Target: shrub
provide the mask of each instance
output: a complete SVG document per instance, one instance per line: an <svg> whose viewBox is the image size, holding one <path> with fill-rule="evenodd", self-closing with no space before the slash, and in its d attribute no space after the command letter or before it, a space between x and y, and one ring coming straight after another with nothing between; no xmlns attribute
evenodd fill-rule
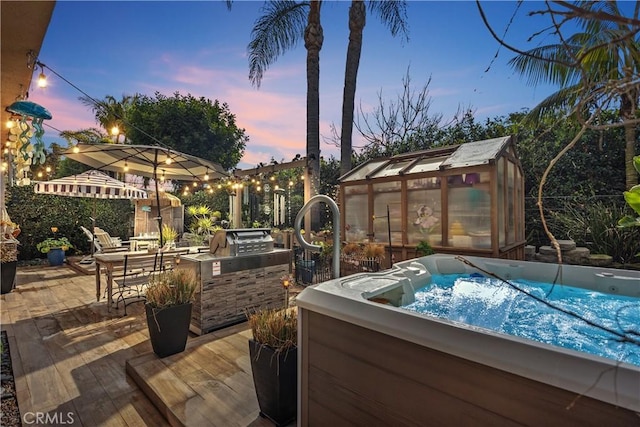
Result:
<svg viewBox="0 0 640 427"><path fill-rule="evenodd" d="M593 254L606 254L612 256L614 262L625 263L632 262L640 250L640 228L636 227L626 228L617 227L620 218L629 213L629 208L618 202L607 202L597 201L592 203L577 204L571 203L566 204L563 211L555 212L554 216L557 229L552 231L557 239L569 238L575 241L578 245L588 247Z"/></svg>

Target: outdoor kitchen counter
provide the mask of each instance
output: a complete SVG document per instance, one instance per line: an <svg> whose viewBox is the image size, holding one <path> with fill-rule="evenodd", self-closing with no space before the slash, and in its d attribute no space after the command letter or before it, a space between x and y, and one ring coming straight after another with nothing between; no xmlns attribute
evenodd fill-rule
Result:
<svg viewBox="0 0 640 427"><path fill-rule="evenodd" d="M281 277L290 273L292 254L289 249L273 249L267 252L228 256L220 256L209 253L190 254L182 256L178 268L195 271L199 284L194 300L190 330L199 335L246 320L246 312L261 308L275 308L284 306L285 295L281 282Z"/></svg>

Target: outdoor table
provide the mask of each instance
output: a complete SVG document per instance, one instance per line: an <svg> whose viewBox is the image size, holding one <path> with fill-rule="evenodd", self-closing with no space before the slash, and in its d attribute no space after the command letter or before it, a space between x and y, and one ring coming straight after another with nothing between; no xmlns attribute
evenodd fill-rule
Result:
<svg viewBox="0 0 640 427"><path fill-rule="evenodd" d="M95 262L96 266L95 270L96 290L96 295L97 301L100 301L101 291L101 270L104 268L106 275L106 288L108 297L107 306L108 312L110 312L113 301L112 302L113 280L113 274L116 268L124 266L125 255L140 254L148 254L148 251L130 251L128 252L120 251L118 252L100 253L94 255ZM188 253L191 250L187 247L185 248L181 248L162 251L163 254L167 255L184 254Z"/></svg>

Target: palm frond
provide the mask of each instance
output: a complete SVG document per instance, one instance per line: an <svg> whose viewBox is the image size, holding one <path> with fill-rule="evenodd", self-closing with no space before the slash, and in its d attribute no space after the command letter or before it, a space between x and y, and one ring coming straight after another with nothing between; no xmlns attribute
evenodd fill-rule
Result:
<svg viewBox="0 0 640 427"><path fill-rule="evenodd" d="M264 73L275 60L289 49L294 48L304 35L309 7L309 2L299 2L288 0L268 1L261 11L262 15L255 23L251 33L251 39L248 46L249 66L249 79L255 86L259 88Z"/></svg>
<svg viewBox="0 0 640 427"><path fill-rule="evenodd" d="M404 0L388 0L386 1L369 1L368 4L369 10L373 13L379 16L382 23L388 27L392 35L395 36L399 33L403 36L403 39L408 41L408 37L407 14L406 10L407 2Z"/></svg>
<svg viewBox="0 0 640 427"><path fill-rule="evenodd" d="M560 114L570 115L572 108L576 105L580 86L576 85L567 88L563 88L550 95L529 111L527 115L524 117L523 122L525 124L539 123L545 115L562 113Z"/></svg>

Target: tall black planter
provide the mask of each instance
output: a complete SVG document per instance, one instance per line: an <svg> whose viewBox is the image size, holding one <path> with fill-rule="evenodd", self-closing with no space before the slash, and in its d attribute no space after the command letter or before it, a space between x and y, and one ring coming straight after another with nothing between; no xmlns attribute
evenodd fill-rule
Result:
<svg viewBox="0 0 640 427"><path fill-rule="evenodd" d="M5 262L1 263L0 267L1 271L1 281L0 285L1 289L1 294L5 294L10 292L13 288L15 280L16 274L17 265L17 261L10 262Z"/></svg>
<svg viewBox="0 0 640 427"><path fill-rule="evenodd" d="M154 352L161 358L184 351L189 331L189 327L191 318L192 303L157 309L152 308L149 304L145 304L146 315L150 338Z"/></svg>
<svg viewBox="0 0 640 427"><path fill-rule="evenodd" d="M297 407L297 348L291 349L287 352L276 353L274 349L263 345L251 339L249 339L249 346L252 371L256 394L260 409L260 415L269 419L278 426L284 426L296 419Z"/></svg>

